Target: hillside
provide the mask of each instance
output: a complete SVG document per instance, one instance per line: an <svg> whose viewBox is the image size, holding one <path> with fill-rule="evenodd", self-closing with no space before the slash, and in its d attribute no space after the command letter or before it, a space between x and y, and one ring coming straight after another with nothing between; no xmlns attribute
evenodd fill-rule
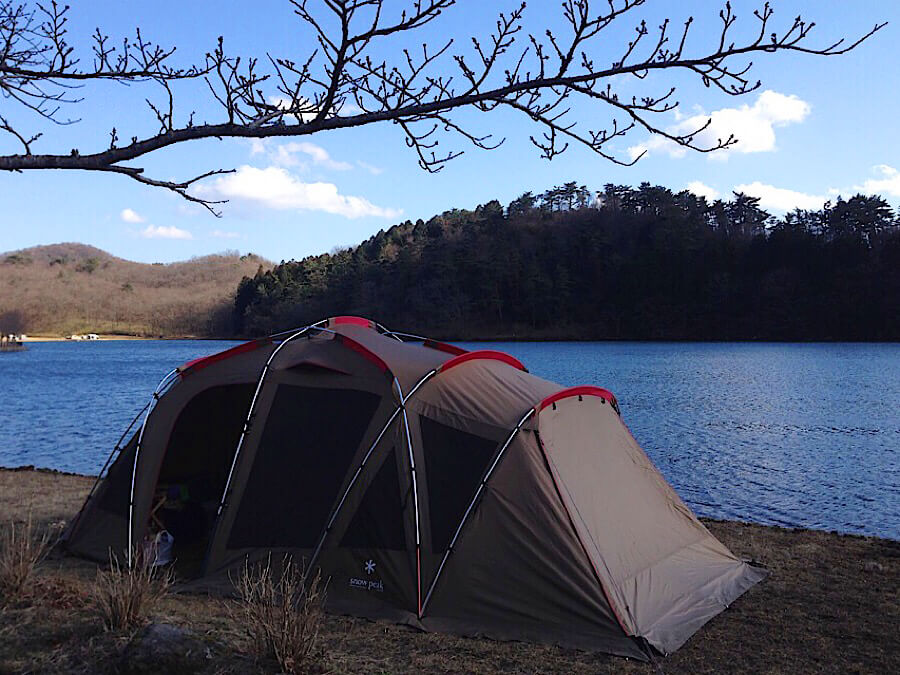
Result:
<svg viewBox="0 0 900 675"><path fill-rule="evenodd" d="M0 254L0 314L21 311L26 333L67 335L82 332L115 333L139 335L221 335L229 331L234 290L242 276L255 273L261 265L270 266L268 262L252 254L244 256L234 253L213 255L170 264L145 264L125 260L93 247L74 242L36 247Z"/></svg>
<svg viewBox="0 0 900 675"><path fill-rule="evenodd" d="M495 200L472 211L455 209L423 221L402 223L379 233L354 248L286 263L242 281L236 297L236 332L251 335L268 333L339 314L367 315L394 329L450 339L827 340L900 340L900 219L882 197L858 195L827 204L819 211L794 211L778 219L760 208L758 200L742 194L709 203L702 197L645 183L636 188L607 184L593 203L573 183L536 195L527 192L505 208Z"/></svg>

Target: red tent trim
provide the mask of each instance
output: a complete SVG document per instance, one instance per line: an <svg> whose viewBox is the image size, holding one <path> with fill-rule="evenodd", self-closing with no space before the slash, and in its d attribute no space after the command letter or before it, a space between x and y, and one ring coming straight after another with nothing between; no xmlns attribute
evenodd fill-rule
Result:
<svg viewBox="0 0 900 675"><path fill-rule="evenodd" d="M272 342L268 339L259 339L243 343L227 350L208 356L194 359L184 364L178 369L182 377L207 367L215 363L232 357L242 353L253 351Z"/></svg>
<svg viewBox="0 0 900 675"><path fill-rule="evenodd" d="M335 333L335 340L354 351L360 354L380 368L385 373L391 374L390 368L385 361L363 345L355 340L345 335L339 333Z"/></svg>
<svg viewBox="0 0 900 675"><path fill-rule="evenodd" d="M562 390L542 400L538 405L536 409L538 412L558 401L570 397L587 395L600 397L608 401L618 412L618 403L616 398L612 393L605 389L593 386L577 386Z"/></svg>
<svg viewBox="0 0 900 675"><path fill-rule="evenodd" d="M329 320L330 325L335 326L345 324L361 326L374 329L376 323L369 319L355 316L337 316L339 317L334 317Z"/></svg>
<svg viewBox="0 0 900 675"><path fill-rule="evenodd" d="M428 339L423 342L423 346L457 356L468 353L468 351L458 346L429 339Z"/></svg>
<svg viewBox="0 0 900 675"><path fill-rule="evenodd" d="M521 371L528 372L524 365L516 358L503 352L492 350L475 350L477 351L466 352L451 359L442 364L438 370L440 372L444 372L463 363L473 360L494 360L503 362L516 368Z"/></svg>

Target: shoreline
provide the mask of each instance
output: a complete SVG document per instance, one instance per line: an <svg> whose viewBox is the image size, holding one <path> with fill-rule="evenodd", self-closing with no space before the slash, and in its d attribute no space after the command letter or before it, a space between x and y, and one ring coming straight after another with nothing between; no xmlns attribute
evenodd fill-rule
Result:
<svg viewBox="0 0 900 675"><path fill-rule="evenodd" d="M631 343L646 344L754 344L758 345L773 344L822 345L845 344L876 345L900 345L900 340L861 340L815 339L806 340L741 338L731 339L707 338L669 338L655 339L554 336L528 336L506 335L483 337L448 337L438 334L428 338L446 342L490 343L495 342L522 343L612 343L627 344ZM262 339L266 337L228 336L149 336L109 334L99 334L98 340L72 340L67 336L43 335L27 335L24 343L65 342L132 341L232 341L241 342Z"/></svg>
<svg viewBox="0 0 900 675"><path fill-rule="evenodd" d="M150 340L158 338L148 338L137 336L130 336L107 334L100 334L98 340L72 340L68 337L63 336L45 335L28 335L25 340L25 343L54 342L65 342L69 341L74 342L89 342L119 340Z"/></svg>
<svg viewBox="0 0 900 675"><path fill-rule="evenodd" d="M243 338L213 337L185 336L169 337L153 337L130 335L108 334L98 334L98 339L94 340L73 340L69 337L61 336L43 335L27 336L24 344L33 343L62 342L75 342L79 343L84 342L88 343L106 341L169 341L188 340L195 341L199 340L212 341L237 341Z"/></svg>

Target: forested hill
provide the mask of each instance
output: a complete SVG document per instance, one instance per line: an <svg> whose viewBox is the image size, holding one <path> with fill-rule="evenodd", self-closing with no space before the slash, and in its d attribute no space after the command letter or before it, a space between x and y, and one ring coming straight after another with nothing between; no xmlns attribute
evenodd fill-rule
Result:
<svg viewBox="0 0 900 675"><path fill-rule="evenodd" d="M99 249L81 244L63 243L0 254L0 329L16 332L64 334L87 332L174 336L185 335L220 335L231 332L231 319L235 287L242 277L257 270L261 264L271 264L256 256L228 252L170 264L144 264L121 259Z"/></svg>
<svg viewBox="0 0 900 675"><path fill-rule="evenodd" d="M858 196L827 205L822 211L795 211L778 220L759 208L758 201L745 195L710 204L696 195L643 184L638 189L609 185L596 198L565 186L535 197L528 192L504 209L496 200L471 211L453 210L418 223L407 222L378 233L355 248L282 264L241 281L235 301L236 331L246 335L264 334L338 314L358 314L374 318L392 328L449 338L721 339L730 340L900 340L900 221L886 202L878 197Z"/></svg>

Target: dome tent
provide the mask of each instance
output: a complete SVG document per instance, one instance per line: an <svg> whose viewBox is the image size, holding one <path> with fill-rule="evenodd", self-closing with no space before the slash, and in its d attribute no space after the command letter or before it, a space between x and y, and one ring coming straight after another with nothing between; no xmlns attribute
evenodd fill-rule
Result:
<svg viewBox="0 0 900 675"><path fill-rule="evenodd" d="M645 659L651 647L668 654L766 574L738 559L703 526L648 459L622 422L614 395L597 387L566 388L532 375L512 356L492 350L467 351L442 343L391 332L366 319L339 316L297 331L254 341L181 366L164 379L144 413L142 425L116 456L67 532L66 545L70 552L104 562L111 551L130 551L160 518L160 507L173 492L192 524L174 530L177 557L197 587L224 588L230 570L272 554L290 554L329 578L327 610L403 622L424 630L559 644Z"/></svg>

